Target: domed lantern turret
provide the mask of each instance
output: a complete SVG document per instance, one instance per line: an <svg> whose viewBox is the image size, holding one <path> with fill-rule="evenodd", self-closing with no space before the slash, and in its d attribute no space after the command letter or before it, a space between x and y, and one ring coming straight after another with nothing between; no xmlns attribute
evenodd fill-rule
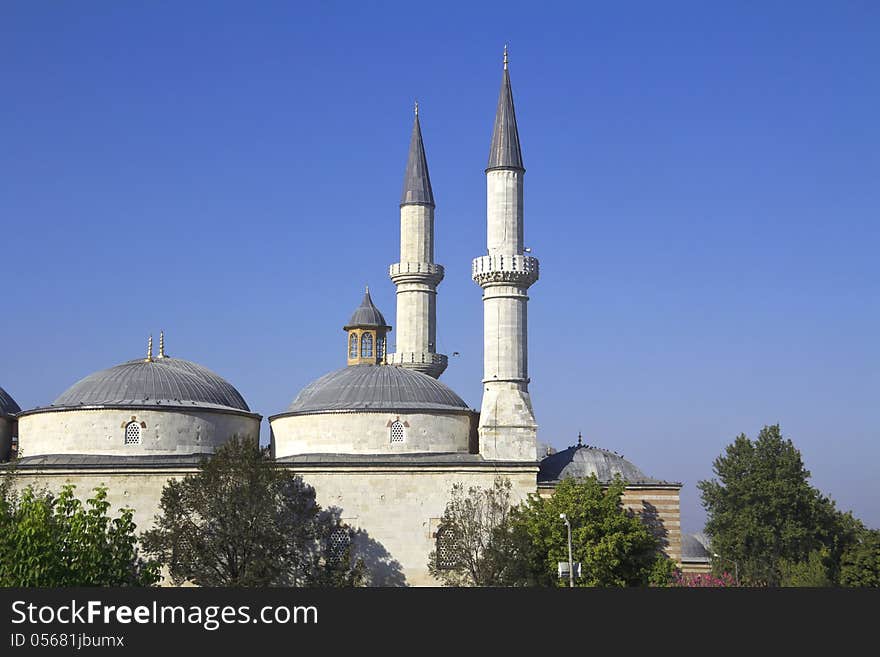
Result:
<svg viewBox="0 0 880 657"><path fill-rule="evenodd" d="M348 366L357 365L371 365L384 364L387 350L386 336L391 330L384 317L373 303L367 286L361 305L356 309L348 323L344 328L347 333L347 362Z"/></svg>

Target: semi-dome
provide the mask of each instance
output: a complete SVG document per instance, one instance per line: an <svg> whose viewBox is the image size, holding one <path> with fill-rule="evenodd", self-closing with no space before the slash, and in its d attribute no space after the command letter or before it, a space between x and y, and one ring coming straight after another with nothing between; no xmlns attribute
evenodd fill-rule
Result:
<svg viewBox="0 0 880 657"><path fill-rule="evenodd" d="M360 306L354 312L344 329L347 330L357 327L362 328L389 328L383 315L374 304L370 296L369 289L367 288Z"/></svg>
<svg viewBox="0 0 880 657"><path fill-rule="evenodd" d="M142 406L147 407L174 406L210 408L250 412L249 407L239 392L223 378L199 364L176 358L160 357L152 359L137 359L92 374L79 381L65 391L52 403L51 408L65 408L89 406Z"/></svg>
<svg viewBox="0 0 880 657"><path fill-rule="evenodd" d="M0 416L11 416L21 411L21 409L12 397L0 386Z"/></svg>
<svg viewBox="0 0 880 657"><path fill-rule="evenodd" d="M663 483L644 474L638 467L614 452L585 444L579 444L546 457L540 463L538 478L540 483L559 481L566 478L585 478L594 474L601 483L610 483L618 475L628 484L650 484Z"/></svg>
<svg viewBox="0 0 880 657"><path fill-rule="evenodd" d="M302 414L341 411L401 411L408 410L457 411L468 410L467 404L447 386L431 376L407 368L384 365L354 365L337 370L325 375L306 386L290 405L285 414Z"/></svg>

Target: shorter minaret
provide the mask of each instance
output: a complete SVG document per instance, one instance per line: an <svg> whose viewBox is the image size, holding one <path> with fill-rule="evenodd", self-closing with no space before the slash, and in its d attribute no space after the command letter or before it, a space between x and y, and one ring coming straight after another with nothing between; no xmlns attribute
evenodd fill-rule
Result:
<svg viewBox="0 0 880 657"><path fill-rule="evenodd" d="M383 315L373 303L367 286L362 303L355 311L344 329L347 333L347 362L348 366L357 365L375 365L384 364L386 356L386 334L392 330L387 324Z"/></svg>
<svg viewBox="0 0 880 657"><path fill-rule="evenodd" d="M417 102L400 205L400 262L391 265L389 275L397 290L397 335L395 352L389 355L388 362L425 373L437 379L447 367L447 356L437 353L436 336L436 289L444 275L443 266L434 263L434 200L420 126Z"/></svg>

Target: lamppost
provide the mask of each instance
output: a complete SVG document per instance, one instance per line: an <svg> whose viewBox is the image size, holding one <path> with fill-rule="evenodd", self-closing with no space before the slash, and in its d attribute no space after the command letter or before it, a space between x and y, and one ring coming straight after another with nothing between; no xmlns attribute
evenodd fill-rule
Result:
<svg viewBox="0 0 880 657"><path fill-rule="evenodd" d="M723 557L717 553L713 553L713 558L718 558L733 564L735 568L735 582L738 587L740 585L738 573L738 563L734 560Z"/></svg>
<svg viewBox="0 0 880 657"><path fill-rule="evenodd" d="M574 586L574 574L573 563L572 548L571 525L566 513L561 513L559 517L562 519L567 528L568 548L569 578L569 584L572 589Z"/></svg>

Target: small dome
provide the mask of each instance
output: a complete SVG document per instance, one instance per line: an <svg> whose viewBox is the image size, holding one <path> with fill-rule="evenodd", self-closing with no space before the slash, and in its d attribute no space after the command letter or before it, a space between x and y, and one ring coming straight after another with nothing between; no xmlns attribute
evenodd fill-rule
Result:
<svg viewBox="0 0 880 657"><path fill-rule="evenodd" d="M610 483L618 474L627 484L650 483L664 483L647 476L633 464L614 452L595 447L580 444L546 457L539 464L538 482L558 481L568 477L583 478L595 475L601 483Z"/></svg>
<svg viewBox="0 0 880 657"><path fill-rule="evenodd" d="M0 416L10 416L20 412L20 408L13 398L0 386Z"/></svg>
<svg viewBox="0 0 880 657"><path fill-rule="evenodd" d="M407 410L468 410L467 404L447 386L430 376L407 368L384 365L354 365L334 371L312 382L303 389L289 407L286 413L301 414L320 412L362 410L402 411Z"/></svg>
<svg viewBox="0 0 880 657"><path fill-rule="evenodd" d="M389 328L383 315L373 303L367 288L361 304L355 311L351 317L348 323L344 328L346 330L357 327L364 328L375 328L380 327L385 328Z"/></svg>
<svg viewBox="0 0 880 657"><path fill-rule="evenodd" d="M236 389L221 377L198 364L176 358L160 357L149 361L142 359L134 360L92 374L76 383L59 396L53 403L53 407L109 406L119 405L130 406L187 406L225 409L250 412L249 407Z"/></svg>

